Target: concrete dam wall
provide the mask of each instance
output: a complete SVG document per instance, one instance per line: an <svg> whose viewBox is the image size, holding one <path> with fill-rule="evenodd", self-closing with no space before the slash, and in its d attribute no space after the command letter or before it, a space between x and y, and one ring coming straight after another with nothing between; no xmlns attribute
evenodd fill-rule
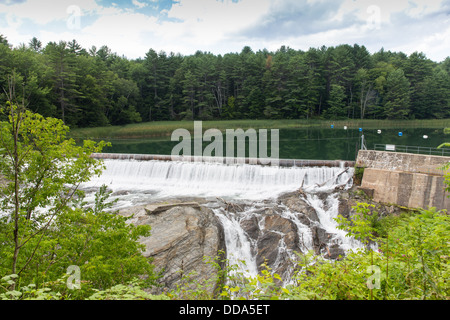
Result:
<svg viewBox="0 0 450 320"><path fill-rule="evenodd" d="M424 155L368 150L360 150L356 162L356 167L364 168L364 173L362 181L361 188L363 190L372 197L374 201L395 204L411 208L420 208L427 209L433 206L439 210L445 209L450 210L450 204L449 193L445 191L444 176L444 171L440 168L450 161L450 157Z"/></svg>
<svg viewBox="0 0 450 320"><path fill-rule="evenodd" d="M161 155L139 154L127 154L105 153L94 153L91 157L98 159L130 160L143 161L170 161L193 162L232 164L243 164L266 165L270 165L273 159L249 158L240 158L212 157L181 156ZM277 166L284 167L343 167L347 168L356 166L354 161L328 160L310 160L288 159L277 159Z"/></svg>

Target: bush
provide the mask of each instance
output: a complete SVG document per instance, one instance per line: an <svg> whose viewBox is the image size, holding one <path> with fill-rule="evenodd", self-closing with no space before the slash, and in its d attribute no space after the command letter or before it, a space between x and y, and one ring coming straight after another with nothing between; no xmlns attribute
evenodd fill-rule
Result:
<svg viewBox="0 0 450 320"><path fill-rule="evenodd" d="M0 173L6 181L0 187L0 277L7 283L0 288L1 298L10 297L25 299L29 297L40 298L57 298L48 292L56 292L62 298L84 298L93 293L93 288L101 291L120 284L126 284L138 276L142 285L149 286L153 285L156 277L151 264L142 254L144 246L138 243L139 237L150 235L150 226L135 226L128 223L126 218L106 211L112 206L106 202L109 196L104 185L97 193L95 203L90 207L83 202L84 194L79 189L80 184L89 180L93 175L100 174L103 167L102 162L91 157L92 153L101 151L107 143L84 141L82 146L77 146L72 139L65 139L69 129L59 119L45 118L9 101L4 111L8 114L8 121L0 122L0 152L4 153L0 159ZM69 270L74 269L78 272L80 290L70 290L64 280Z"/></svg>
<svg viewBox="0 0 450 320"><path fill-rule="evenodd" d="M293 298L310 299L384 299L388 300L413 299L446 299L450 294L448 282L449 276L449 256L450 252L448 238L450 231L450 217L444 212L438 212L434 209L424 210L401 217L390 217L384 218L391 222L391 227L387 229L385 237L377 237L375 232L380 222L375 220L373 216L367 215L368 205L362 204L356 208L360 215L355 215L349 222L345 222L341 227L349 231L348 236L354 236L367 244L371 241L375 241L379 245L374 249L370 247L348 254L344 260L330 262L319 257L305 256L300 264L302 268L295 278L297 284L289 289ZM342 217L337 221L344 222ZM390 224L385 222L385 226Z"/></svg>

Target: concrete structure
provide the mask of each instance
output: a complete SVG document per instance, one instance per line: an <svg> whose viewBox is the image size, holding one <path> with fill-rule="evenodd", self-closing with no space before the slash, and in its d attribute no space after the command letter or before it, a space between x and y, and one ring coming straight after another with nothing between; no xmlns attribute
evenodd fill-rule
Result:
<svg viewBox="0 0 450 320"><path fill-rule="evenodd" d="M442 166L450 161L450 157L435 156L367 150L360 150L356 162L356 167L364 168L364 172L361 187L366 193L372 196L375 201L386 203L391 203L412 208L424 208L435 207L440 210L445 209L450 210L450 194L445 191L444 176L444 172Z"/></svg>
<svg viewBox="0 0 450 320"><path fill-rule="evenodd" d="M203 157L187 156L156 155L144 154L127 154L105 153L94 153L91 157L98 159L132 160L143 161L177 161L192 162L197 161L201 162L224 163L249 164L264 165L271 164L273 159L249 158ZM284 159L279 159L277 163L281 167L346 167L344 168L354 167L355 163L354 161L326 160L306 160Z"/></svg>

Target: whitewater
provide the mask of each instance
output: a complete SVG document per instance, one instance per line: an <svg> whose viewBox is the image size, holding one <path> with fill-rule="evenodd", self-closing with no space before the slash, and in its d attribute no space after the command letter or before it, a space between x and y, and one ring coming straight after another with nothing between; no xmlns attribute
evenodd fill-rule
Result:
<svg viewBox="0 0 450 320"><path fill-rule="evenodd" d="M107 159L103 161L106 168L101 176L92 178L90 182L83 184L82 189L93 190L105 184L112 193L111 200L117 200L116 209L121 209L133 206L182 198L190 199L201 198L206 200L204 205L209 206L218 218L224 229L228 260L233 264L241 265L245 273L250 276L256 275L258 270L254 253L256 245L241 226L242 221L258 215L259 209L275 204L278 197L283 194L301 190L299 197L314 208L320 221L320 225L327 233L332 234L331 243L338 243L345 252L361 247L360 243L346 236L345 232L337 228L336 218L338 214L339 196L337 189L350 189L353 183L353 168L345 168L343 164L338 167L277 167L243 164L227 164L203 162L163 161L141 161L130 159L115 160ZM282 205L279 214L296 224L303 254L312 250L312 237L310 228L301 222L297 213ZM229 212L222 206L216 204L221 201L241 204L246 209L241 212ZM285 250L281 242L278 251ZM93 191L87 195L93 198ZM325 198L318 195L328 194Z"/></svg>

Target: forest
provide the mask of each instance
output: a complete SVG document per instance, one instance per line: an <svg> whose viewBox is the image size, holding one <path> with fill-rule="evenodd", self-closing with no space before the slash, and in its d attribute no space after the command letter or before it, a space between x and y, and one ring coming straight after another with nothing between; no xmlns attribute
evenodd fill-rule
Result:
<svg viewBox="0 0 450 320"><path fill-rule="evenodd" d="M291 119L438 119L450 117L450 56L440 62L432 61L419 51L411 54L381 50L372 54L363 46L345 44L333 47L310 48L307 52L283 46L275 52L264 50L254 51L249 47L244 47L241 52L221 55L198 51L193 55L186 56L149 49L144 58L130 59L112 52L107 46L83 48L76 40L53 42L44 45L36 38L14 48L4 35L0 35L0 103L7 101L5 91L14 78L16 97L33 112L60 119L71 128L92 127L167 120Z"/></svg>

